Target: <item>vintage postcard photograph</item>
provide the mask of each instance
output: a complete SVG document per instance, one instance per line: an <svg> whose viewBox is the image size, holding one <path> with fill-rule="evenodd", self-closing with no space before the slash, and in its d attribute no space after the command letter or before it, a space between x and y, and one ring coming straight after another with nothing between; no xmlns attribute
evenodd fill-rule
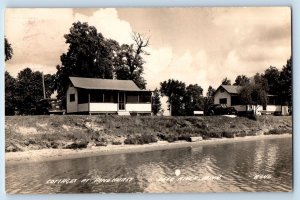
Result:
<svg viewBox="0 0 300 200"><path fill-rule="evenodd" d="M7 194L97 193L183 193L240 192L293 192L293 147L292 60L291 7L179 7L170 8L6 8L5 14L5 189Z"/></svg>

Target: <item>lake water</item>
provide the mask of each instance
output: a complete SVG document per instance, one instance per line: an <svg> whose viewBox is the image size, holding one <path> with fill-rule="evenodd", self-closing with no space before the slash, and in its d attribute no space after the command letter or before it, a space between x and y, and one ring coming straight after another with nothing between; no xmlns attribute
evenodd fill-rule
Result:
<svg viewBox="0 0 300 200"><path fill-rule="evenodd" d="M207 145L196 147L184 148L138 153L133 153L92 157L35 163L10 165L6 167L6 191L9 193L113 193L144 192L226 192L253 191L292 191L292 138L279 138L277 139L265 139L253 141L241 142L234 142L225 144ZM64 181L61 179L69 179Z"/></svg>

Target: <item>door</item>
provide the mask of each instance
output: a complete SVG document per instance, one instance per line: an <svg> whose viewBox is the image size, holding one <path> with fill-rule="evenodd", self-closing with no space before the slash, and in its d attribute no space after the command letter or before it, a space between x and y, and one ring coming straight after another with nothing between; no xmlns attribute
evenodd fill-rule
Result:
<svg viewBox="0 0 300 200"><path fill-rule="evenodd" d="M119 106L118 104L118 110L125 110L125 92L119 92L118 98L118 102Z"/></svg>

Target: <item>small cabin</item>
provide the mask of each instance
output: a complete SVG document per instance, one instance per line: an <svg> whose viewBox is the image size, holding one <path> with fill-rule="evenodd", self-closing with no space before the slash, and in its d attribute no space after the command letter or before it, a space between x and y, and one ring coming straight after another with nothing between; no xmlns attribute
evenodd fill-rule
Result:
<svg viewBox="0 0 300 200"><path fill-rule="evenodd" d="M220 85L217 89L214 94L214 104L226 104L227 106L231 106L235 108L238 112L244 112L250 109L251 109L251 105L244 105L240 100L238 94L241 87L242 86L228 85ZM286 116L287 110L287 106L281 106L280 104L280 100L277 95L272 95L268 94L267 97L268 97L268 101L266 105L260 105L257 107L257 111L262 114L268 114L281 113Z"/></svg>
<svg viewBox="0 0 300 200"><path fill-rule="evenodd" d="M151 115L151 100L152 92L147 90L143 90L138 87L132 80L121 80L105 79L93 78L73 77L69 77L70 81L70 84L67 90L66 103L67 107L66 114L107 114L130 115L142 114L145 115Z"/></svg>

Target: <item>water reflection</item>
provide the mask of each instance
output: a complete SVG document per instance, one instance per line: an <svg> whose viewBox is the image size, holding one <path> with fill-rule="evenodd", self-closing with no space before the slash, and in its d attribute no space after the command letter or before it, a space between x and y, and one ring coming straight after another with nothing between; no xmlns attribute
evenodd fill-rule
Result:
<svg viewBox="0 0 300 200"><path fill-rule="evenodd" d="M11 165L6 168L6 189L8 193L84 193L151 192L210 192L265 191L291 191L292 185L292 141L290 137L283 139L265 139L263 140L213 145L206 145L197 147L137 153L103 156L37 163L16 165ZM46 184L47 180L52 179L62 179L66 178L79 179L75 184ZM131 182L93 182L94 180L107 179L113 179L116 178L132 178ZM270 175L272 179L253 179L257 174ZM221 177L221 180L200 180L204 177ZM198 179L184 180L184 178L192 178L195 177ZM175 175L175 170L179 170L180 174ZM86 182L81 182L84 180L90 180Z"/></svg>

